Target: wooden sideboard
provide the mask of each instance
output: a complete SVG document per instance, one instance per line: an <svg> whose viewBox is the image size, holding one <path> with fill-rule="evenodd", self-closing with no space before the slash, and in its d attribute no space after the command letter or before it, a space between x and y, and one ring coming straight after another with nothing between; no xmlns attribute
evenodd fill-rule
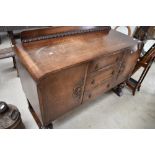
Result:
<svg viewBox="0 0 155 155"><path fill-rule="evenodd" d="M52 121L56 120L59 117L76 107L92 100L101 95L105 92L113 88L129 79L135 66L140 54L138 48L139 42L125 35L110 29L110 27L53 27L44 29L22 32L21 36L21 40L17 40L15 46L17 66L23 89L28 100L30 110L40 128L52 128Z"/></svg>

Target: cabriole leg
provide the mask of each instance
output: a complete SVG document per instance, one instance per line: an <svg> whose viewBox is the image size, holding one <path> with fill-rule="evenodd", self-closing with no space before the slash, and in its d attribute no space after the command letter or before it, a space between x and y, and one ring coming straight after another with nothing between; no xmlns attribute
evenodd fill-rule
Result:
<svg viewBox="0 0 155 155"><path fill-rule="evenodd" d="M14 55L12 58L13 60L13 66L16 70L16 63Z"/></svg>
<svg viewBox="0 0 155 155"><path fill-rule="evenodd" d="M120 97L121 95L122 97L123 93L122 89L123 89L125 84L123 83L122 83L117 86L118 87L113 88L113 92Z"/></svg>
<svg viewBox="0 0 155 155"><path fill-rule="evenodd" d="M51 123L46 126L42 126L41 129L53 129L53 124Z"/></svg>

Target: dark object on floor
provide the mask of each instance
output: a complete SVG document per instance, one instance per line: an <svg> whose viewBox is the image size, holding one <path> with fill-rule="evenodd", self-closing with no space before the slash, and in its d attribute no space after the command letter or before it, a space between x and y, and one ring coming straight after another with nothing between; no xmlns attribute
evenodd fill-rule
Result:
<svg viewBox="0 0 155 155"><path fill-rule="evenodd" d="M0 102L0 129L25 129L24 124L23 124L19 110L17 109L18 108L10 104L7 105L5 102Z"/></svg>
<svg viewBox="0 0 155 155"><path fill-rule="evenodd" d="M120 97L124 94L123 93L122 89L124 88L125 84L126 83L122 83L120 84L116 87L112 89L114 93Z"/></svg>
<svg viewBox="0 0 155 155"><path fill-rule="evenodd" d="M136 90L140 91L140 88L144 79L146 76L155 58L155 43L148 51L144 56L139 59L133 72L133 74L142 67L144 68L144 69L139 79L137 80L136 80L132 78L129 79L126 83L132 91L134 96L136 91Z"/></svg>
<svg viewBox="0 0 155 155"><path fill-rule="evenodd" d="M52 121L56 120L59 117L79 106L94 99L115 87L121 83L125 82L130 76L140 55L138 47L138 42L130 37L110 29L110 27L80 27L76 26L74 27L71 26L67 27L54 27L46 29L36 30L23 32L21 35L21 42L15 43L16 58L17 66L23 89L28 100L30 110L40 129L41 128L52 128Z"/></svg>

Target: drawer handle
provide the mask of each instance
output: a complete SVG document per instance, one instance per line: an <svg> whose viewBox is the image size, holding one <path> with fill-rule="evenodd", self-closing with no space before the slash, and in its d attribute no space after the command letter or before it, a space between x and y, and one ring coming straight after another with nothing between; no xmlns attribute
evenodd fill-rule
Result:
<svg viewBox="0 0 155 155"><path fill-rule="evenodd" d="M95 70L98 70L99 66L97 63L95 66Z"/></svg>
<svg viewBox="0 0 155 155"><path fill-rule="evenodd" d="M92 85L95 84L95 80L93 79L91 82Z"/></svg>
<svg viewBox="0 0 155 155"><path fill-rule="evenodd" d="M110 86L110 84L107 84L107 88L111 87Z"/></svg>
<svg viewBox="0 0 155 155"><path fill-rule="evenodd" d="M93 96L90 94L87 96L90 98Z"/></svg>
<svg viewBox="0 0 155 155"><path fill-rule="evenodd" d="M116 62L120 61L119 60L118 56L116 59Z"/></svg>

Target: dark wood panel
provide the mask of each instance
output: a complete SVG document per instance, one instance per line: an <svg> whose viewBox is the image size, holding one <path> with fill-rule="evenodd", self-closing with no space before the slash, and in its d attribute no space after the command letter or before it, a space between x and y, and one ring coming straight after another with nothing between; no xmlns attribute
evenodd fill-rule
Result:
<svg viewBox="0 0 155 155"><path fill-rule="evenodd" d="M39 95L42 100L41 103L43 104L45 116L45 124L48 124L49 122L54 120L65 113L78 106L81 104L83 95L85 79L87 70L87 64L82 64L62 71L54 74L49 75L47 78L43 79L39 85L38 84L39 91Z"/></svg>

